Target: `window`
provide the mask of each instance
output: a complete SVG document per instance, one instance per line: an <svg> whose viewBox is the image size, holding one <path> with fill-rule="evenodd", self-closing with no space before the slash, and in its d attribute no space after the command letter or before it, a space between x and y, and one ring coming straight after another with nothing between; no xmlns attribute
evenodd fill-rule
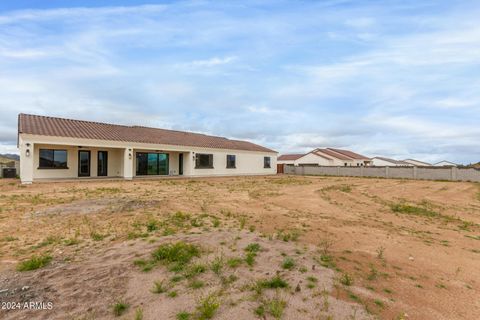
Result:
<svg viewBox="0 0 480 320"><path fill-rule="evenodd" d="M271 158L269 157L264 157L264 168L271 168Z"/></svg>
<svg viewBox="0 0 480 320"><path fill-rule="evenodd" d="M234 155L227 155L227 159L226 168L236 168L236 156Z"/></svg>
<svg viewBox="0 0 480 320"><path fill-rule="evenodd" d="M169 175L169 154L165 153L150 153L136 152L136 175Z"/></svg>
<svg viewBox="0 0 480 320"><path fill-rule="evenodd" d="M198 169L202 169L213 168L213 154L196 154L195 164L195 168Z"/></svg>
<svg viewBox="0 0 480 320"><path fill-rule="evenodd" d="M40 149L39 158L39 168L52 169L67 169L67 151L65 150L44 149Z"/></svg>

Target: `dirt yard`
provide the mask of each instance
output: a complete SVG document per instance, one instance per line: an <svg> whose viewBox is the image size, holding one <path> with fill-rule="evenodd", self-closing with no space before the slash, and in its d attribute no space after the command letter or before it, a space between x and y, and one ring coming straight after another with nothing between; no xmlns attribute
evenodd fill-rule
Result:
<svg viewBox="0 0 480 320"><path fill-rule="evenodd" d="M473 183L326 177L255 177L42 183L24 186L13 180L0 180L0 319L332 319L480 319L480 185Z"/></svg>

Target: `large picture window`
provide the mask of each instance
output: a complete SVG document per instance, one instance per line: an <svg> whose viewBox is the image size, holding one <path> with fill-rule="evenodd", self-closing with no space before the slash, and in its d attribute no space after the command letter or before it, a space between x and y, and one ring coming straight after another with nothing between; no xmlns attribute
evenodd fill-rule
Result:
<svg viewBox="0 0 480 320"><path fill-rule="evenodd" d="M264 157L264 168L271 168L271 158L269 157Z"/></svg>
<svg viewBox="0 0 480 320"><path fill-rule="evenodd" d="M198 154L197 152L195 160L195 168L198 169L209 169L213 168L213 154Z"/></svg>
<svg viewBox="0 0 480 320"><path fill-rule="evenodd" d="M40 149L39 156L39 168L44 169L67 169L67 150L44 149Z"/></svg>
<svg viewBox="0 0 480 320"><path fill-rule="evenodd" d="M234 155L227 155L226 162L226 168L236 168L236 156Z"/></svg>

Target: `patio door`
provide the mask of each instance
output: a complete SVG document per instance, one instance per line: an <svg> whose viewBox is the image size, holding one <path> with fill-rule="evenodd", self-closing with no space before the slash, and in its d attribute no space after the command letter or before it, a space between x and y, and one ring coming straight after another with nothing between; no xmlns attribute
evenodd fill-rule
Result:
<svg viewBox="0 0 480 320"><path fill-rule="evenodd" d="M183 175L183 153L180 153L179 156L179 175Z"/></svg>
<svg viewBox="0 0 480 320"><path fill-rule="evenodd" d="M169 175L169 155L165 153L154 153L136 152L136 175Z"/></svg>
<svg viewBox="0 0 480 320"><path fill-rule="evenodd" d="M90 176L90 151L84 150L79 150L78 153L78 176L81 177L86 177Z"/></svg>
<svg viewBox="0 0 480 320"><path fill-rule="evenodd" d="M97 160L98 164L97 165L97 176L107 176L108 174L108 152L106 151L98 151L98 155Z"/></svg>

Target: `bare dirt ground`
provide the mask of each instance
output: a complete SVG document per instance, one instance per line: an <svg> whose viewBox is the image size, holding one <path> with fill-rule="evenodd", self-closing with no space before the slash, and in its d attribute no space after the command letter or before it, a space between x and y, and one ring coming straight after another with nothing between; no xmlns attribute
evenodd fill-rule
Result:
<svg viewBox="0 0 480 320"><path fill-rule="evenodd" d="M326 177L301 177L276 176L227 178L39 183L24 187L14 180L0 180L0 302L52 301L52 310L0 310L1 319L114 319L114 306L124 319L207 319L208 311L214 309L214 319L369 319L480 319L480 185L472 183ZM152 253L163 245L180 243L198 247L198 254L179 268L164 260L153 261ZM17 271L20 265L34 257L45 258L45 266L31 271ZM258 250L253 253L247 249L252 244L258 244ZM283 280L283 284L270 284L271 279ZM190 272L195 265L198 272Z"/></svg>

